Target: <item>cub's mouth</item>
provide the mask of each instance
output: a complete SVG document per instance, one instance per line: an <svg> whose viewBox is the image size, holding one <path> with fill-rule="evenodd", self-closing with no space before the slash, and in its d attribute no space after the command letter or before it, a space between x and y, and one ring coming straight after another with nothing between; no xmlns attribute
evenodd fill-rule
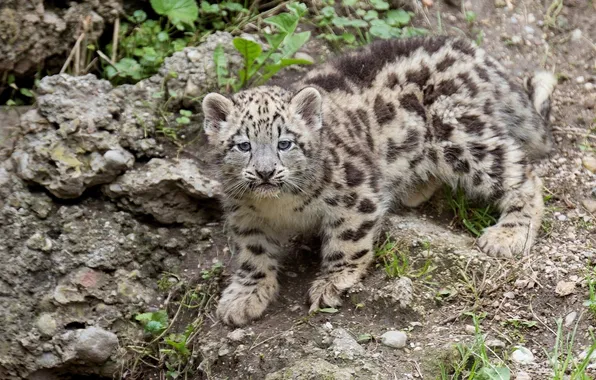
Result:
<svg viewBox="0 0 596 380"><path fill-rule="evenodd" d="M267 182L266 183L262 183L257 185L254 187L253 191L261 196L265 196L265 197L278 195L280 191L280 186Z"/></svg>

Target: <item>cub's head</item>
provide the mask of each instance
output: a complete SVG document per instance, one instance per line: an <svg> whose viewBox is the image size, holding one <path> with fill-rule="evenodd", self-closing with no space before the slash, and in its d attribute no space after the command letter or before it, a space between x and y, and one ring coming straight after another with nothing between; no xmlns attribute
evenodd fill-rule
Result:
<svg viewBox="0 0 596 380"><path fill-rule="evenodd" d="M322 124L322 97L316 89L308 87L296 92L290 92L278 87L263 86L238 93L230 99L216 93L210 93L203 99L204 127L210 143L216 150L223 188L227 195L232 197L255 196L261 198L279 196L283 192L298 194L312 187L319 163L320 131Z"/></svg>

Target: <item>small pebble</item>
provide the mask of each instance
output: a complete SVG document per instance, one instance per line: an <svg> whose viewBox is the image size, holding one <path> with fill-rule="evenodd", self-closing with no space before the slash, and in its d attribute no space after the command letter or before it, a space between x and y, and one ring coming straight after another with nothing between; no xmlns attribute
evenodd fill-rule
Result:
<svg viewBox="0 0 596 380"><path fill-rule="evenodd" d="M530 350L522 346L517 346L513 348L515 349L511 355L511 360L519 364L529 364L533 363L535 359L534 356Z"/></svg>
<svg viewBox="0 0 596 380"><path fill-rule="evenodd" d="M578 312L574 311L565 316L564 326L565 325L566 327L570 327L574 321L577 315L577 313Z"/></svg>
<svg viewBox="0 0 596 380"><path fill-rule="evenodd" d="M389 347L396 348L403 348L406 346L407 338L407 334L401 331L388 331L381 335L381 343Z"/></svg>
<svg viewBox="0 0 596 380"><path fill-rule="evenodd" d="M582 35L582 31L579 29L574 29L571 35L571 40L573 41L577 41L581 39Z"/></svg>
<svg viewBox="0 0 596 380"><path fill-rule="evenodd" d="M585 81L585 80L584 76L579 76L576 78L576 82L579 84L584 83Z"/></svg>
<svg viewBox="0 0 596 380"><path fill-rule="evenodd" d="M467 325L464 327L464 331L468 334L472 335L475 334L476 330L474 326L472 325Z"/></svg>

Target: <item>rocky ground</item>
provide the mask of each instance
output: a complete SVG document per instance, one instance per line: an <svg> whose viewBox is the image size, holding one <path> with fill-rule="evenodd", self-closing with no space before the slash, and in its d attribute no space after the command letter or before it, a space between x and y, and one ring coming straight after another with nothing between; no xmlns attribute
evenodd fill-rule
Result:
<svg viewBox="0 0 596 380"><path fill-rule="evenodd" d="M196 98L215 85L211 54L217 42L230 45L230 35L216 34L198 48L188 48L169 59L158 75L134 85L115 87L92 76L77 77L59 76L43 78L36 107L0 111L0 312L0 379L50 379L88 375L109 377L164 378L151 365L157 362L141 352L154 354L135 315L164 308L170 309L171 332L182 332L186 326L196 326L190 358L194 378L225 379L385 379L438 378L440 362L454 362L453 344L478 339L470 314L478 315L488 348L505 361L516 379L549 379L553 377L547 354L556 346L557 318L562 318L565 337L578 325L572 352L578 358L590 344L595 317L583 304L589 297L586 276L596 253L596 44L596 10L586 1L568 1L551 28L547 2L533 0L506 2L472 1L464 6L477 15L475 22L466 19L461 9L440 1L416 17L418 24L436 33L465 34L476 40L519 78L540 66L557 72L561 82L554 95L552 122L557 144L552 156L537 165L545 186L547 211L540 238L529 256L508 261L487 258L474 247L474 238L451 223L452 217L440 193L419 210L401 210L387 222L387 232L409 259L399 277L389 278L381 263L347 296L341 309L309 316L304 296L316 270L317 242L296 241L289 251L280 297L263 318L243 329L233 330L219 324L212 314L219 278L222 284L234 269L216 203L220 188L208 167L197 115L182 140L174 144L162 134L181 107L197 112ZM165 84L179 95L165 105L158 95ZM180 365L179 357L165 355L170 366ZM321 44L312 43L307 52L315 57ZM197 308L180 307L180 299L190 294L188 304ZM197 295L206 299L201 303L193 299Z"/></svg>

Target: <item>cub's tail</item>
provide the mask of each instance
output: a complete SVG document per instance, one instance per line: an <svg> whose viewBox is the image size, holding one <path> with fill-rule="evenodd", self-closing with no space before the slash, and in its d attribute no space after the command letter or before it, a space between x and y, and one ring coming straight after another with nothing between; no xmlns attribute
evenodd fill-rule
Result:
<svg viewBox="0 0 596 380"><path fill-rule="evenodd" d="M544 120L548 124L551 108L551 96L557 83L557 78L552 73L545 71L539 71L525 80L525 87L536 111Z"/></svg>

